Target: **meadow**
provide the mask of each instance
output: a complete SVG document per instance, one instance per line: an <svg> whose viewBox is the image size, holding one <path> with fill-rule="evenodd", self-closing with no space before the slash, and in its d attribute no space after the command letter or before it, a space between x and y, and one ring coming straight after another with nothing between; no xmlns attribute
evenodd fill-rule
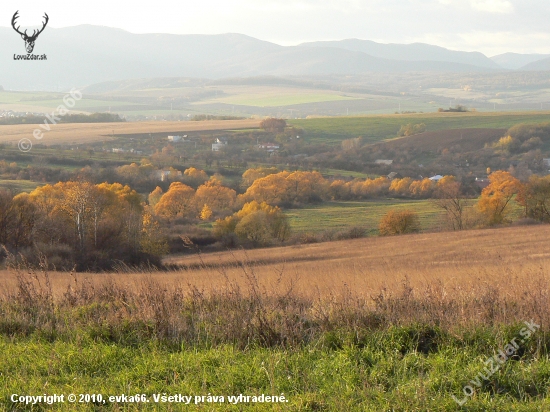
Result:
<svg viewBox="0 0 550 412"><path fill-rule="evenodd" d="M309 206L298 209L291 209L286 211L293 233L301 234L306 233L319 234L332 231L338 231L346 228L357 227L365 228L367 234L378 234L378 226L381 219L390 209L401 210L411 210L417 213L423 231L432 231L441 228L444 224L444 212L440 209L430 200L406 200L389 198L366 201L341 201L325 202L319 205Z"/></svg>
<svg viewBox="0 0 550 412"><path fill-rule="evenodd" d="M105 396L147 394L148 406L110 401L104 403L41 405L32 410L182 410L180 404L154 404L153 394L216 395L284 395L288 404L249 404L207 403L187 406L188 410L389 411L467 411L500 410L528 411L548 409L549 353L549 256L547 245L550 226L538 225L448 233L428 233L395 237L361 239L291 247L176 257L170 261L181 266L170 273L121 267L116 273L92 274L49 273L18 266L1 272L0 317L0 404L6 410L31 410L10 402L10 394L95 393ZM476 385L469 383L483 371L485 361L519 334L525 319L541 326L496 373ZM474 393L460 408L452 397L462 400L464 385L475 385Z"/></svg>
<svg viewBox="0 0 550 412"><path fill-rule="evenodd" d="M475 128L500 129L506 129L518 123L541 123L550 121L550 112L513 112L507 113L468 112L464 113L438 113L379 115L375 116L351 117L319 118L290 120L288 124L305 129L305 138L316 142L334 145L340 144L342 140L362 136L365 143L373 143L384 140L395 138L402 125L425 123L429 132L441 130Z"/></svg>
<svg viewBox="0 0 550 412"><path fill-rule="evenodd" d="M223 86L223 95L216 97L201 100L198 104L206 104L221 103L248 106L268 107L281 106L288 106L308 103L327 102L357 99L359 95L347 95L343 93L317 90L316 89L281 87L255 86Z"/></svg>
<svg viewBox="0 0 550 412"><path fill-rule="evenodd" d="M43 184L41 183L29 180L18 180L0 179L0 188L6 189L15 193L26 192L31 192L39 186Z"/></svg>

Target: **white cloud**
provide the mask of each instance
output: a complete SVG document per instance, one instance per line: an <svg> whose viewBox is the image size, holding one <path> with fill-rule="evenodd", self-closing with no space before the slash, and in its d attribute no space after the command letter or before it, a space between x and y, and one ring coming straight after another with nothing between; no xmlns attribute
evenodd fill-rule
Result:
<svg viewBox="0 0 550 412"><path fill-rule="evenodd" d="M480 11L492 13L509 14L514 12L514 6L510 1L506 0L470 0L471 6L475 9Z"/></svg>

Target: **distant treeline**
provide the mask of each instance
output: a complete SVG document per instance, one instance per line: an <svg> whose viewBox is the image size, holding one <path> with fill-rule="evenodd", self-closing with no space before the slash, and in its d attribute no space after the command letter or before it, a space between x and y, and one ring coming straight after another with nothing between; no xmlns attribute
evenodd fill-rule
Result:
<svg viewBox="0 0 550 412"><path fill-rule="evenodd" d="M201 114L203 115L196 115L191 118L191 121L198 121L217 120L242 120L246 117L228 116L207 115Z"/></svg>
<svg viewBox="0 0 550 412"><path fill-rule="evenodd" d="M104 113L94 113L90 114L68 114L64 116L59 116L59 123L96 123L119 122L123 122L126 120L121 118L118 114ZM26 115L28 116L14 117L4 117L0 118L0 125L30 124L42 123L46 120L46 116Z"/></svg>
<svg viewBox="0 0 550 412"><path fill-rule="evenodd" d="M438 112L467 112L469 111L467 107L461 105L457 105L457 106L453 108L449 107L449 109L445 109L441 108L438 109Z"/></svg>

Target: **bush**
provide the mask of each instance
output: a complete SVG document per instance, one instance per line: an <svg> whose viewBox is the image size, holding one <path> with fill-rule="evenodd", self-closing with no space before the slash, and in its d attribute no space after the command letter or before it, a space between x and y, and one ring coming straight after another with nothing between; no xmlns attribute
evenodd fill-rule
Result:
<svg viewBox="0 0 550 412"><path fill-rule="evenodd" d="M320 241L319 240L315 234L309 233L303 233L298 236L298 242L301 244L306 244L317 243Z"/></svg>
<svg viewBox="0 0 550 412"><path fill-rule="evenodd" d="M408 210L398 211L394 210L390 210L380 221L379 229L380 235L386 236L387 235L394 235L420 232L420 224L418 216L415 212Z"/></svg>
<svg viewBox="0 0 550 412"><path fill-rule="evenodd" d="M245 239L250 241L254 244L264 246L268 244L272 238L270 231L270 227L267 213L261 209L243 217L241 221L235 226L235 234L241 239Z"/></svg>
<svg viewBox="0 0 550 412"><path fill-rule="evenodd" d="M366 236L366 229L362 227L351 227L350 229L337 233L336 237L338 240L353 239L362 238Z"/></svg>

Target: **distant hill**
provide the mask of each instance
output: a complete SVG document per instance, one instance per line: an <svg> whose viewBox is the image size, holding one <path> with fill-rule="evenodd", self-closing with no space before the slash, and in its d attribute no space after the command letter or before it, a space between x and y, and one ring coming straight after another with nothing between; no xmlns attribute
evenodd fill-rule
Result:
<svg viewBox="0 0 550 412"><path fill-rule="evenodd" d="M544 59L550 57L550 55L540 54L529 54L509 53L505 53L495 56L491 57L491 59L500 66L506 69L514 70L518 70L531 63L539 61Z"/></svg>
<svg viewBox="0 0 550 412"><path fill-rule="evenodd" d="M305 43L300 46L311 47L331 47L360 52L365 53L377 58L418 62L423 61L455 63L462 65L467 65L493 69L499 69L500 66L480 52L472 52L454 51L441 47L422 43L404 44L384 44L367 40L349 39L338 41L324 41Z"/></svg>
<svg viewBox="0 0 550 412"><path fill-rule="evenodd" d="M521 68L521 70L532 71L546 71L550 70L550 57L547 57L540 60L527 64Z"/></svg>
<svg viewBox="0 0 550 412"><path fill-rule="evenodd" d="M276 75L290 75L361 74L372 72L476 72L499 69L495 63L480 53L455 52L435 46L421 44L405 45L381 45L373 42L354 40L339 42L325 42L286 47L240 34L200 35L134 34L118 29L100 26L82 25L60 29L48 28L37 39L34 54L47 54L47 61L13 61L13 55L25 53L23 40L10 28L0 27L0 83L7 89L34 90L61 90L103 82L142 78L183 77L217 79L229 77L242 77ZM339 43L341 47L335 47L333 43Z"/></svg>

